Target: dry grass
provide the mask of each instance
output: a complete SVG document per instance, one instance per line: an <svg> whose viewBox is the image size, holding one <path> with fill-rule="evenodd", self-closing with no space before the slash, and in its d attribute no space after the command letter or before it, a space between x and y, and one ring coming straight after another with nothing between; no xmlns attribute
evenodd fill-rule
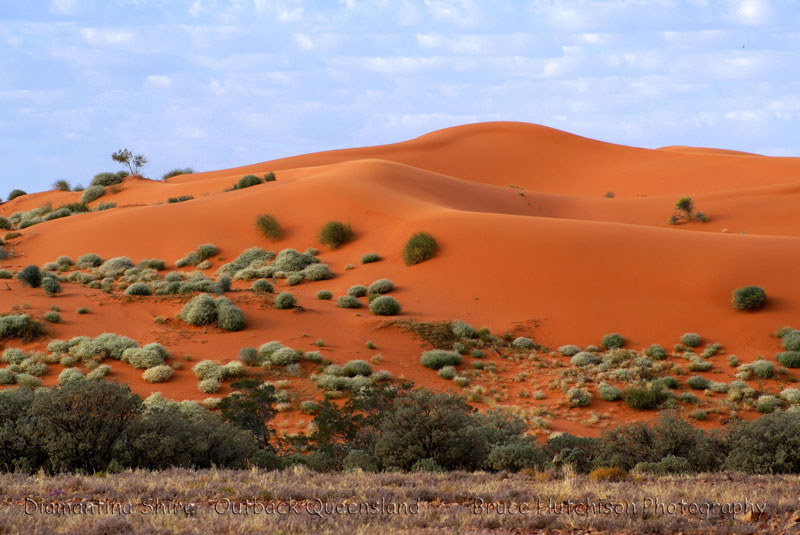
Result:
<svg viewBox="0 0 800 535"><path fill-rule="evenodd" d="M281 472L174 469L162 472L127 472L100 477L70 475L48 476L0 475L3 498L0 533L61 534L208 534L315 533L319 534L414 533L499 533L520 532L583 533L587 531L614 533L776 533L794 529L800 480L797 476L747 476L735 474L709 474L690 477L634 478L619 482L593 481L586 477L570 475L560 479L549 473L513 474L458 473L442 474L357 473L322 474L300 469ZM722 514L717 508L704 515L701 508L693 514L658 514L653 506L645 513L641 505L649 498L666 504L751 503L767 504L762 520ZM97 503L124 505L127 514L25 514L25 498L40 504ZM636 504L625 513L580 514L580 508L564 509L571 502ZM408 513L394 514L363 511L362 503L408 504ZM325 512L325 508L350 504L354 512ZM525 503L530 504L526 513L507 514ZM162 509L155 515L155 500L159 499ZM549 509L550 502L562 512ZM273 514L276 508L285 514Z"/></svg>

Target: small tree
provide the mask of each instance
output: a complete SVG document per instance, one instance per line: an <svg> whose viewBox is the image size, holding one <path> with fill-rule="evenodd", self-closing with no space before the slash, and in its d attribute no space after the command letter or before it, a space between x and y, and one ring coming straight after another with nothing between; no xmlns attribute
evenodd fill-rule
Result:
<svg viewBox="0 0 800 535"><path fill-rule="evenodd" d="M275 402L275 389L273 385L262 386L257 380L245 379L230 385L238 391L222 399L218 407L221 413L226 419L242 429L252 432L261 448L270 451L274 451L271 441L274 431L268 424L277 412L273 406Z"/></svg>
<svg viewBox="0 0 800 535"><path fill-rule="evenodd" d="M129 149L122 149L112 154L111 158L115 161L128 166L131 175L136 176L140 176L139 173L141 167L148 163L147 158L143 155L134 155Z"/></svg>
<svg viewBox="0 0 800 535"><path fill-rule="evenodd" d="M675 212L670 216L669 223L674 225L678 223L682 220L686 220L688 222L695 220L704 223L708 221L708 217L702 212L694 212L694 201L688 196L682 196L675 202L674 207Z"/></svg>

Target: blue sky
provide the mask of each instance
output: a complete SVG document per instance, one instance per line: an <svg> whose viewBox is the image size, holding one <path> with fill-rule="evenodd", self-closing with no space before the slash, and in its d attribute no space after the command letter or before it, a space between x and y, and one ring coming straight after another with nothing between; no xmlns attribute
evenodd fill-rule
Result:
<svg viewBox="0 0 800 535"><path fill-rule="evenodd" d="M606 141L648 147L678 144L712 146L784 156L800 156L800 6L796 0L547 0L510 1L454 0L102 0L1 0L0 5L0 196L17 186L30 191L46 189L58 178L86 185L96 172L119 169L109 155L123 146L150 158L143 174L156 179L174 166L212 170L313 151L400 141L443 127L478 121L509 120L535 122Z"/></svg>

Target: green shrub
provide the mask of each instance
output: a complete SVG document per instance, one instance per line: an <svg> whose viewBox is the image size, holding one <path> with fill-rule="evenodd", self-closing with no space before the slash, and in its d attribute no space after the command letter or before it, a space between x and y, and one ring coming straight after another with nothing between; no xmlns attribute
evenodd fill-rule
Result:
<svg viewBox="0 0 800 535"><path fill-rule="evenodd" d="M280 225L272 215L262 214L257 217L256 222L256 227L264 236L272 241L277 241L280 239L282 232Z"/></svg>
<svg viewBox="0 0 800 535"><path fill-rule="evenodd" d="M699 334L695 333L686 333L681 336L680 340L683 345L694 348L699 346L702 342L702 338Z"/></svg>
<svg viewBox="0 0 800 535"><path fill-rule="evenodd" d="M623 391L623 398L626 404L633 409L642 410L647 410L655 408L666 399L666 395L660 388L653 386L646 388L644 387L630 386Z"/></svg>
<svg viewBox="0 0 800 535"><path fill-rule="evenodd" d="M246 325L245 317L241 309L234 304L228 299L224 297L218 297L215 302L216 308L218 326L223 330L232 331L239 331L244 329Z"/></svg>
<svg viewBox="0 0 800 535"><path fill-rule="evenodd" d="M742 422L731 430L728 441L730 449L725 460L725 468L732 471L754 473L780 474L785 473L800 474L800 413L776 411L749 422Z"/></svg>
<svg viewBox="0 0 800 535"><path fill-rule="evenodd" d="M265 279L257 279L252 285L252 290L256 292L265 293L273 293L274 291L273 285Z"/></svg>
<svg viewBox="0 0 800 535"><path fill-rule="evenodd" d="M106 377L111 370L111 366L103 364L98 366L87 374L86 378L90 380L100 380Z"/></svg>
<svg viewBox="0 0 800 535"><path fill-rule="evenodd" d="M131 259L126 257L115 257L106 261L98 268L98 272L104 277L116 277L121 275L127 270L135 267L135 265Z"/></svg>
<svg viewBox="0 0 800 535"><path fill-rule="evenodd" d="M360 470L364 472L377 472L379 468L377 461L374 456L362 450L356 449L350 449L342 462L342 469L346 471L351 471Z"/></svg>
<svg viewBox="0 0 800 535"><path fill-rule="evenodd" d="M758 398L756 405L756 409L757 411L765 414L773 412L777 408L779 404L779 400L775 396L771 395L763 395Z"/></svg>
<svg viewBox="0 0 800 535"><path fill-rule="evenodd" d="M367 294L367 288L362 285L356 285L351 287L347 291L347 296L351 296L356 298L363 297Z"/></svg>
<svg viewBox="0 0 800 535"><path fill-rule="evenodd" d="M608 349L616 349L621 348L625 345L625 340L622 336L617 333L612 333L603 336L601 340L601 344L603 348Z"/></svg>
<svg viewBox="0 0 800 535"><path fill-rule="evenodd" d="M777 361L783 366L790 368L800 368L800 351L787 351L785 352L777 353L776 356Z"/></svg>
<svg viewBox="0 0 800 535"><path fill-rule="evenodd" d="M15 189L10 192L8 199L8 201L11 201L18 197L28 194L23 190L19 189Z"/></svg>
<svg viewBox="0 0 800 535"><path fill-rule="evenodd" d="M800 331L792 330L781 337L781 344L784 349L791 351L796 351L800 350Z"/></svg>
<svg viewBox="0 0 800 535"><path fill-rule="evenodd" d="M125 295L142 296L148 296L152 294L152 291L148 285L140 282L132 284L125 290Z"/></svg>
<svg viewBox="0 0 800 535"><path fill-rule="evenodd" d="M634 468L634 472L641 473L648 473L661 475L674 474L681 474L691 472L693 469L689 460L683 457L677 457L673 455L669 455L656 462L638 462Z"/></svg>
<svg viewBox="0 0 800 535"><path fill-rule="evenodd" d="M593 354L588 352L579 352L570 359L570 363L574 366L581 367L597 364L600 362L599 358Z"/></svg>
<svg viewBox="0 0 800 535"><path fill-rule="evenodd" d="M60 373L58 379L58 384L63 385L71 382L85 379L84 374L79 370L75 368L67 368Z"/></svg>
<svg viewBox="0 0 800 535"><path fill-rule="evenodd" d="M119 173L102 172L95 175L89 186L110 186L115 185L121 183L126 176L128 176L128 173L124 171L117 172Z"/></svg>
<svg viewBox="0 0 800 535"><path fill-rule="evenodd" d="M17 272L16 278L25 286L36 288L40 287L42 283L42 274L37 265L30 265Z"/></svg>
<svg viewBox="0 0 800 535"><path fill-rule="evenodd" d="M438 370L445 366L455 366L461 364L462 360L462 356L458 352L447 350L430 350L423 352L420 361L423 366L433 369Z"/></svg>
<svg viewBox="0 0 800 535"><path fill-rule="evenodd" d="M9 271L8 270L0 269L0 279L11 279L13 278L13 274Z"/></svg>
<svg viewBox="0 0 800 535"><path fill-rule="evenodd" d="M44 314L43 318L47 321L51 323L60 323L61 321L61 317L59 313L54 311L49 311Z"/></svg>
<svg viewBox="0 0 800 535"><path fill-rule="evenodd" d="M258 366L262 364L262 360L256 348L250 347L246 347L240 349L238 357L243 364L247 366Z"/></svg>
<svg viewBox="0 0 800 535"><path fill-rule="evenodd" d="M58 281L54 278L50 277L45 277L42 281L42 286L44 293L48 296L52 297L58 293L62 292L62 288Z"/></svg>
<svg viewBox="0 0 800 535"><path fill-rule="evenodd" d="M264 182L262 179L252 174L249 174L242 177L234 186L233 190L238 190L258 185Z"/></svg>
<svg viewBox="0 0 800 535"><path fill-rule="evenodd" d="M204 393L210 394L218 392L221 387L221 382L216 378L209 378L203 380L199 382L198 387L199 390Z"/></svg>
<svg viewBox="0 0 800 535"><path fill-rule="evenodd" d="M80 315L84 315L89 313L89 309L85 307L81 307L76 310L76 313Z"/></svg>
<svg viewBox="0 0 800 535"><path fill-rule="evenodd" d="M442 378L446 380L453 380L456 376L456 368L453 366L444 366L438 370L438 375Z"/></svg>
<svg viewBox="0 0 800 535"><path fill-rule="evenodd" d="M524 469L540 470L548 463L548 459L543 449L535 444L524 442L512 442L507 444L500 444L493 447L489 453L487 459L487 463L490 468L495 471L500 471L517 472Z"/></svg>
<svg viewBox="0 0 800 535"><path fill-rule="evenodd" d="M374 253L370 253L363 255L361 258L361 262L362 264L373 263L381 260L381 258L378 254Z"/></svg>
<svg viewBox="0 0 800 535"><path fill-rule="evenodd" d="M98 185L93 185L85 189L81 197L81 202L87 204L92 202L96 200L105 195L105 190L102 186Z"/></svg>
<svg viewBox="0 0 800 535"><path fill-rule="evenodd" d="M309 265L302 270L302 277L309 281L327 280L333 278L333 273L330 269L327 264L319 263L315 263Z"/></svg>
<svg viewBox="0 0 800 535"><path fill-rule="evenodd" d="M317 299L324 300L329 300L333 297L333 293L331 291L327 290L319 290L316 295Z"/></svg>
<svg viewBox="0 0 800 535"><path fill-rule="evenodd" d="M128 348L123 351L121 359L135 368L142 369L152 368L163 364L167 354L165 349L159 344L149 344L141 348Z"/></svg>
<svg viewBox="0 0 800 535"><path fill-rule="evenodd" d="M164 270L166 267L166 263L164 260L156 259L145 259L140 262L139 265L140 268L144 268L153 269L157 271Z"/></svg>
<svg viewBox="0 0 800 535"><path fill-rule="evenodd" d="M692 376L687 381L687 385L691 388L697 390L704 390L708 388L710 384L709 380L701 376Z"/></svg>
<svg viewBox="0 0 800 535"><path fill-rule="evenodd" d="M348 295L349 296L342 296L337 299L337 306L341 308L348 308L353 309L362 307L362 303L356 298Z"/></svg>
<svg viewBox="0 0 800 535"><path fill-rule="evenodd" d="M0 385L7 385L14 384L15 382L16 373L8 368L0 368Z"/></svg>
<svg viewBox="0 0 800 535"><path fill-rule="evenodd" d="M733 306L738 310L751 311L761 309L766 299L766 294L763 288L756 286L747 286L738 288L733 291L732 298Z"/></svg>
<svg viewBox="0 0 800 535"><path fill-rule="evenodd" d="M343 374L349 377L359 376L363 376L367 377L372 374L372 368L366 361L360 360L353 360L346 363L343 367Z"/></svg>
<svg viewBox="0 0 800 535"><path fill-rule="evenodd" d="M794 388L784 388L780 393L780 397L789 403L796 404L800 403L800 389Z"/></svg>
<svg viewBox="0 0 800 535"><path fill-rule="evenodd" d="M177 203L189 201L194 199L195 198L191 195L180 195L182 196L170 197L167 199L167 203Z"/></svg>
<svg viewBox="0 0 800 535"><path fill-rule="evenodd" d="M534 349L535 345L532 339L525 337L518 337L512 341L512 347L519 349L525 349L527 350Z"/></svg>
<svg viewBox="0 0 800 535"><path fill-rule="evenodd" d="M219 253L218 249L214 244L209 243L199 245L196 249L196 252L202 261L203 260L213 257Z"/></svg>
<svg viewBox="0 0 800 535"><path fill-rule="evenodd" d="M396 315L401 312L401 306L392 296L382 296L373 300L370 305L371 312L376 315L389 316Z"/></svg>
<svg viewBox="0 0 800 535"><path fill-rule="evenodd" d="M180 168L173 169L167 172L162 176L162 180L166 180L166 179L185 174L191 174L196 173L194 169L190 167Z"/></svg>
<svg viewBox="0 0 800 535"><path fill-rule="evenodd" d="M435 239L430 234L424 233L416 233L408 240L403 250L403 258L406 265L414 265L434 257L438 251L438 245Z"/></svg>
<svg viewBox="0 0 800 535"><path fill-rule="evenodd" d="M296 302L295 297L289 293L286 292L282 292L276 296L274 300L274 304L275 308L280 309L286 309L293 308Z"/></svg>
<svg viewBox="0 0 800 535"><path fill-rule="evenodd" d="M0 339L9 338L17 338L25 342L30 342L37 339L46 334L46 330L43 324L33 319L30 315L26 314L17 315L13 315L0 316Z"/></svg>
<svg viewBox="0 0 800 535"><path fill-rule="evenodd" d="M217 321L217 308L214 298L207 294L200 294L186 304L179 315L179 318L189 324L199 326L212 324Z"/></svg>
<svg viewBox="0 0 800 535"><path fill-rule="evenodd" d="M278 349L271 354L270 359L273 364L286 366L295 363L299 361L299 357L298 352L290 348L286 347L283 347Z"/></svg>
<svg viewBox="0 0 800 535"><path fill-rule="evenodd" d="M557 349L561 355L571 357L575 355L580 352L580 347L570 344L568 345L561 346Z"/></svg>
<svg viewBox="0 0 800 535"><path fill-rule="evenodd" d="M103 262L102 258L96 254L91 253L80 256L77 260L76 267L79 269L86 269L94 267L99 267Z"/></svg>
<svg viewBox="0 0 800 535"><path fill-rule="evenodd" d="M666 352L663 347L657 344L653 344L643 351L645 355L656 360L664 360L666 357Z"/></svg>
<svg viewBox="0 0 800 535"><path fill-rule="evenodd" d="M571 388L567 393L566 397L571 407L584 407L590 404L592 399L592 395L586 390L582 388Z"/></svg>
<svg viewBox="0 0 800 535"><path fill-rule="evenodd" d="M321 230L318 238L321 243L334 249L338 248L354 239L354 234L349 224L347 225L337 221L331 221L326 223Z"/></svg>
<svg viewBox="0 0 800 535"><path fill-rule="evenodd" d="M170 366L164 365L159 365L147 369L143 372L142 379L149 383L160 383L168 381L173 376L173 370Z"/></svg>
<svg viewBox="0 0 800 535"><path fill-rule="evenodd" d="M598 387L598 392L602 400L611 402L616 401L622 399L622 391L615 386L605 383L601 383Z"/></svg>
<svg viewBox="0 0 800 535"><path fill-rule="evenodd" d="M774 374L774 366L772 363L765 360L757 360L751 365L751 369L754 374L758 377L763 379L767 379L771 378Z"/></svg>

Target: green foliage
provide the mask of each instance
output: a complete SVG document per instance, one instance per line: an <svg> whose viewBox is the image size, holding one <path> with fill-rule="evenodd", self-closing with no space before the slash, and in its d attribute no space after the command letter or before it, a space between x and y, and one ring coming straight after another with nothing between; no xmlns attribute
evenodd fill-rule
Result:
<svg viewBox="0 0 800 535"><path fill-rule="evenodd" d="M710 384L709 380L701 376L692 376L687 381L687 385L691 388L697 390L704 390L708 388Z"/></svg>
<svg viewBox="0 0 800 535"><path fill-rule="evenodd" d="M455 336L459 338L473 338L477 336L477 333L473 327L465 322L460 320L454 320L450 325L450 329Z"/></svg>
<svg viewBox="0 0 800 535"><path fill-rule="evenodd" d="M663 347L657 344L653 344L644 350L644 354L649 357L656 360L664 360L666 357L666 352Z"/></svg>
<svg viewBox="0 0 800 535"><path fill-rule="evenodd" d="M117 277L123 274L127 270L135 267L135 265L131 259L127 257L114 257L104 262L98 269L99 274L104 277Z"/></svg>
<svg viewBox="0 0 800 535"><path fill-rule="evenodd" d="M420 361L422 365L428 368L438 370L445 366L455 366L461 364L462 360L462 356L458 352L447 350L440 350L430 350L423 352Z"/></svg>
<svg viewBox="0 0 800 535"><path fill-rule="evenodd" d="M182 196L170 197L167 199L167 203L176 203L189 201L194 199L195 198L191 195L180 195Z"/></svg>
<svg viewBox="0 0 800 535"><path fill-rule="evenodd" d="M392 296L382 296L373 300L370 304L370 309L374 315L390 316L399 314L401 310L401 306Z"/></svg>
<svg viewBox="0 0 800 535"><path fill-rule="evenodd" d="M135 296L148 296L152 294L152 291L148 285L140 282L132 284L126 289L125 294Z"/></svg>
<svg viewBox="0 0 800 535"><path fill-rule="evenodd" d="M321 243L334 249L338 248L354 239L354 234L349 224L345 224L338 221L330 221L323 226L319 234L318 238Z"/></svg>
<svg viewBox="0 0 800 535"><path fill-rule="evenodd" d="M272 215L263 214L256 217L256 227L264 236L272 241L277 241L280 239L282 232L280 224L277 221Z"/></svg>
<svg viewBox="0 0 800 535"><path fill-rule="evenodd" d="M47 321L51 323L60 323L61 321L61 317L59 313L54 311L49 311L44 314L43 318Z"/></svg>
<svg viewBox="0 0 800 535"><path fill-rule="evenodd" d="M252 434L261 449L274 452L271 442L274 431L269 426L269 422L277 413L273 406L275 402L275 388L271 385L260 386L257 382L246 381L231 384L237 391L224 398L220 403L218 407L221 413L226 419L237 427Z"/></svg>
<svg viewBox="0 0 800 535"><path fill-rule="evenodd" d="M135 368L142 369L147 369L162 365L167 355L166 350L159 344L153 343L140 348L137 347L124 349L120 359L128 363Z"/></svg>
<svg viewBox="0 0 800 535"><path fill-rule="evenodd" d="M316 295L317 299L324 300L329 300L333 297L333 293L331 291L327 290L319 290Z"/></svg>
<svg viewBox="0 0 800 535"><path fill-rule="evenodd" d="M456 368L453 366L445 366L440 368L438 372L438 376L446 380L453 380L456 376Z"/></svg>
<svg viewBox="0 0 800 535"><path fill-rule="evenodd" d="M252 174L249 174L244 176L234 185L233 189L238 190L243 189L261 184L263 181L262 179Z"/></svg>
<svg viewBox="0 0 800 535"><path fill-rule="evenodd" d="M535 344L531 338L521 336L514 339L511 344L513 348L519 349L523 349L527 350L534 349Z"/></svg>
<svg viewBox="0 0 800 535"><path fill-rule="evenodd" d="M364 376L369 377L372 373L372 368L366 361L360 360L353 360L346 363L343 367L343 374L349 377L360 376Z"/></svg>
<svg viewBox="0 0 800 535"><path fill-rule="evenodd" d="M221 387L221 383L219 379L215 378L210 378L202 380L198 383L198 389L202 392L208 394L212 394L218 392Z"/></svg>
<svg viewBox="0 0 800 535"><path fill-rule="evenodd" d="M621 390L615 386L605 383L601 383L598 387L598 391L602 400L611 402L616 401L622 399L623 395Z"/></svg>
<svg viewBox="0 0 800 535"><path fill-rule="evenodd" d="M347 296L351 296L356 298L363 297L367 294L367 288L362 285L354 285L347 290Z"/></svg>
<svg viewBox="0 0 800 535"><path fill-rule="evenodd" d="M273 293L274 291L273 285L265 279L257 279L252 285L252 290L256 292L263 293Z"/></svg>
<svg viewBox="0 0 800 535"><path fill-rule="evenodd" d="M403 257L405 264L409 266L414 265L434 257L438 251L438 245L435 239L429 233L415 233L407 242L403 250Z"/></svg>
<svg viewBox="0 0 800 535"><path fill-rule="evenodd" d="M292 308L296 305L296 300L294 296L287 292L282 292L276 296L274 300L274 305L276 309L287 309Z"/></svg>
<svg viewBox="0 0 800 535"><path fill-rule="evenodd" d="M68 181L61 179L55 181L51 186L53 190L58 191L64 191L68 192L71 191L71 186Z"/></svg>
<svg viewBox="0 0 800 535"><path fill-rule="evenodd" d="M385 294L392 291L396 288L394 284L391 280L383 278L385 279L379 279L370 284L368 291L371 294Z"/></svg>
<svg viewBox="0 0 800 535"><path fill-rule="evenodd" d="M686 333L681 336L680 340L682 344L688 347L694 348L699 346L702 342L702 338L699 334L695 333Z"/></svg>
<svg viewBox="0 0 800 535"><path fill-rule="evenodd" d="M524 469L528 469L540 471L544 468L549 460L546 455L543 448L532 442L522 441L494 446L490 451L487 459L487 463L490 468L495 471L500 471L517 472Z"/></svg>
<svg viewBox="0 0 800 535"><path fill-rule="evenodd" d="M11 338L17 338L24 342L31 342L45 335L46 331L44 325L33 319L29 314L14 315L0 316L0 339Z"/></svg>
<svg viewBox="0 0 800 535"><path fill-rule="evenodd" d="M622 336L617 333L611 333L603 336L601 340L601 345L606 349L614 349L621 348L625 345L625 340Z"/></svg>
<svg viewBox="0 0 800 535"><path fill-rule="evenodd" d="M787 368L800 368L800 351L787 351L785 352L777 353L776 356L777 361L783 366Z"/></svg>
<svg viewBox="0 0 800 535"><path fill-rule="evenodd" d="M76 267L79 269L86 269L95 267L99 267L103 262L102 258L99 255L92 253L81 255L77 260Z"/></svg>
<svg viewBox="0 0 800 535"><path fill-rule="evenodd" d="M36 288L40 287L42 283L42 275L37 265L28 265L17 273L16 278L25 286Z"/></svg>
<svg viewBox="0 0 800 535"><path fill-rule="evenodd" d="M725 461L725 468L729 470L753 473L800 473L800 415L796 412L785 412L777 411L750 422L742 421L732 429L728 439L730 450Z"/></svg>
<svg viewBox="0 0 800 535"><path fill-rule="evenodd" d="M134 155L129 149L121 149L111 155L112 159L117 162L128 166L131 175L135 176L139 176L140 168L148 162L147 158L143 155Z"/></svg>
<svg viewBox="0 0 800 535"><path fill-rule="evenodd" d="M96 174L90 184L90 186L97 186L102 187L115 185L121 183L125 176L128 176L125 174L120 174L108 172L102 172L97 174Z"/></svg>
<svg viewBox="0 0 800 535"><path fill-rule="evenodd" d="M639 410L647 410L656 408L660 404L667 398L666 394L658 385L653 385L649 387L632 386L626 387L622 394L625 403L631 408Z"/></svg>
<svg viewBox="0 0 800 535"><path fill-rule="evenodd" d="M162 176L162 180L166 180L173 177L185 174L191 174L196 173L194 169L190 167L180 168L173 169L169 171Z"/></svg>
<svg viewBox="0 0 800 535"><path fill-rule="evenodd" d="M239 331L244 329L246 325L246 321L243 312L227 298L223 297L218 297L215 302L217 315L218 326L223 329L229 331Z"/></svg>
<svg viewBox="0 0 800 535"><path fill-rule="evenodd" d="M381 260L381 258L378 254L374 253L370 253L363 255L361 258L361 263L364 264L373 263Z"/></svg>
<svg viewBox="0 0 800 535"><path fill-rule="evenodd" d="M751 366L752 372L758 377L763 379L767 379L771 378L774 374L774 366L772 363L765 360L756 360Z"/></svg>
<svg viewBox="0 0 800 535"><path fill-rule="evenodd" d="M27 194L28 193L23 190L19 189L15 189L10 192L8 197L8 201L11 201L19 197Z"/></svg>
<svg viewBox="0 0 800 535"><path fill-rule="evenodd" d="M200 294L187 303L183 308L179 316L185 322L195 326L214 324L217 320L217 308L213 297L207 294Z"/></svg>
<svg viewBox="0 0 800 535"><path fill-rule="evenodd" d="M570 407L583 407L588 406L591 402L592 396L586 389L580 388L572 388L566 393L566 398L569 403Z"/></svg>
<svg viewBox="0 0 800 535"><path fill-rule="evenodd" d="M151 367L145 370L142 375L142 379L149 383L160 383L168 381L173 376L173 370L170 366L164 365L160 365Z"/></svg>
<svg viewBox="0 0 800 535"><path fill-rule="evenodd" d="M600 358L591 353L583 351L576 354L570 359L570 363L574 366L581 367L597 364L600 362Z"/></svg>
<svg viewBox="0 0 800 535"><path fill-rule="evenodd" d="M352 296L346 295L348 296L342 296L337 299L337 306L341 308L348 308L352 309L356 308L360 308L364 305L356 298Z"/></svg>
<svg viewBox="0 0 800 535"><path fill-rule="evenodd" d="M568 356L571 357L575 355L580 352L580 347L570 344L569 345L565 345L558 348L559 353L564 356Z"/></svg>
<svg viewBox="0 0 800 535"><path fill-rule="evenodd" d="M766 294L763 288L756 286L747 286L734 289L732 296L732 301L733 305L737 310L752 311L762 308L766 299Z"/></svg>
<svg viewBox="0 0 800 535"><path fill-rule="evenodd" d="M47 276L43 278L42 283L42 287L45 294L50 297L54 296L58 293L62 293L62 288L59 282L55 278Z"/></svg>
<svg viewBox="0 0 800 535"><path fill-rule="evenodd" d="M92 185L83 191L81 198L81 202L87 204L92 202L100 198L105 195L105 190L103 186L97 185Z"/></svg>

